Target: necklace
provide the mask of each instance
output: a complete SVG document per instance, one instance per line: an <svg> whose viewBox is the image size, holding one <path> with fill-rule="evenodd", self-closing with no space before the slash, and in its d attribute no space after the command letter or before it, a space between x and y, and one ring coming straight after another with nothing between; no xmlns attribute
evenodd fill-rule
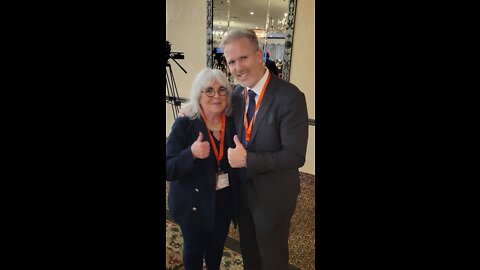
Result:
<svg viewBox="0 0 480 270"><path fill-rule="evenodd" d="M221 131L221 122L219 123L214 125L210 124L207 125L207 126L209 130L214 132L219 131Z"/></svg>

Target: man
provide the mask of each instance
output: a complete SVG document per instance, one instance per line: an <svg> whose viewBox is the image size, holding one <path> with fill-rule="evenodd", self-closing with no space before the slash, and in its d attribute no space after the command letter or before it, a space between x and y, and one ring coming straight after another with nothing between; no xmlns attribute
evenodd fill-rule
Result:
<svg viewBox="0 0 480 270"><path fill-rule="evenodd" d="M266 55L265 65L269 70L269 71L276 75L277 76L279 76L279 72L277 67L275 61L274 61L270 59L270 55L268 51L267 50Z"/></svg>
<svg viewBox="0 0 480 270"><path fill-rule="evenodd" d="M239 221L240 242L245 269L250 270L260 269L265 270L288 270L288 242L290 222L296 207L297 197L300 191L299 167L304 166L308 136L308 117L305 96L296 86L278 77L274 76L263 65L263 52L259 47L257 37L252 30L231 30L221 44L230 72L240 84L235 87L232 97L233 116L237 133L234 138L236 148L228 148L228 159L232 168L241 168L241 203Z"/></svg>

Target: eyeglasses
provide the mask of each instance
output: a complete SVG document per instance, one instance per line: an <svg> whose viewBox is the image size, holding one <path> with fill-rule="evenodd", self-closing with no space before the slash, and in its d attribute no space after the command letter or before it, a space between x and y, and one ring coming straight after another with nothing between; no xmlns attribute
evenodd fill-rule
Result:
<svg viewBox="0 0 480 270"><path fill-rule="evenodd" d="M206 94L206 96L210 97L214 97L216 92L219 96L223 96L227 95L228 90L224 87L220 87L218 91L215 90L211 87L210 87L205 90L201 91L201 92Z"/></svg>

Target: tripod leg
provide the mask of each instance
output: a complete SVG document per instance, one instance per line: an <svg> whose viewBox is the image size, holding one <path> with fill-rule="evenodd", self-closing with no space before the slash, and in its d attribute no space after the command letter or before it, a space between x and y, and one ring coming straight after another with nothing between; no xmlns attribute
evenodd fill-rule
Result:
<svg viewBox="0 0 480 270"><path fill-rule="evenodd" d="M180 108L181 104L177 88L171 67L172 66L169 66L169 70L172 84L172 95L174 96L174 100L173 105L174 103L174 109L172 106L172 110L174 110L175 119L178 115L179 111L179 106Z"/></svg>
<svg viewBox="0 0 480 270"><path fill-rule="evenodd" d="M178 95L177 93L177 97L175 94L174 87L176 87L175 82L173 76L172 67L169 65L166 66L168 67L170 72L169 73L166 69L165 71L166 77L166 84L167 96L168 100L167 103L170 103L171 107L172 107L173 119L177 119L177 116L179 111L175 104L179 101Z"/></svg>
<svg viewBox="0 0 480 270"><path fill-rule="evenodd" d="M167 103L170 103L171 105L173 116L174 121L176 119L175 108L174 106L176 98L175 99L174 93L172 87L173 87L172 84L168 71L166 69L166 85L167 99ZM171 71L171 68L172 67L168 66L170 69Z"/></svg>

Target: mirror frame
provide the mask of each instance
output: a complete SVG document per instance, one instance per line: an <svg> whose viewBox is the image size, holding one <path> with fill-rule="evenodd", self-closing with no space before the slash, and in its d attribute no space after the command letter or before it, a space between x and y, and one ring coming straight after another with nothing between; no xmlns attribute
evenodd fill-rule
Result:
<svg viewBox="0 0 480 270"><path fill-rule="evenodd" d="M295 25L296 9L297 0L289 0L288 8L288 12L286 29L285 33L284 58L282 62L282 78L288 81L290 77L291 59L292 52L293 46L293 38ZM212 54L213 48L213 0L207 0L207 40L206 38L207 46L207 66L211 68L213 67L213 58Z"/></svg>
<svg viewBox="0 0 480 270"><path fill-rule="evenodd" d="M213 66L213 58L212 54L213 50L213 0L207 0L207 28L206 26L207 32L207 40L206 38L207 46L207 67L212 68Z"/></svg>

